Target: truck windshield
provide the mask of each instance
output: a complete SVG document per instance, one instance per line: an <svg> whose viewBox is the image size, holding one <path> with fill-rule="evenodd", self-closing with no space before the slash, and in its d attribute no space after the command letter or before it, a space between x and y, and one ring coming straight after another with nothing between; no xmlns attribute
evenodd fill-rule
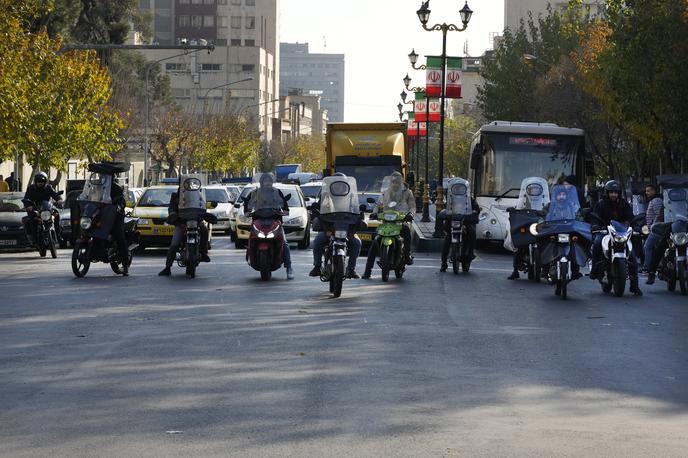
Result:
<svg viewBox="0 0 688 458"><path fill-rule="evenodd" d="M341 172L348 176L352 176L356 179L358 192L372 192L377 193L381 192L381 188L384 177L390 175L396 171L400 171L397 166L391 164L389 165L337 165L336 172Z"/></svg>

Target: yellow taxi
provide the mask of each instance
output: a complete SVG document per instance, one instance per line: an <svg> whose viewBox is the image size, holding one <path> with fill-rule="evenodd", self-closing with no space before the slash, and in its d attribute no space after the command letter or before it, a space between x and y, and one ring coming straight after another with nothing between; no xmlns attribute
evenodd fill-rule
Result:
<svg viewBox="0 0 688 458"><path fill-rule="evenodd" d="M168 207L172 194L177 191L177 186L153 186L146 188L133 209L131 216L138 218L137 229L140 234L140 245L141 249L150 246L169 246L175 226L165 223L168 216Z"/></svg>

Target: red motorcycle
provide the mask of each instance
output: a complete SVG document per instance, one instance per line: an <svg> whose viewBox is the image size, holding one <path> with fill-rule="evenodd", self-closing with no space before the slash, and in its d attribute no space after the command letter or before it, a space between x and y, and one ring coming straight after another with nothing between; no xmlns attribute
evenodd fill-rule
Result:
<svg viewBox="0 0 688 458"><path fill-rule="evenodd" d="M261 209L255 211L250 214L252 221L246 256L247 261L252 268L260 272L262 281L270 280L272 272L280 268L283 264L284 244L284 232L282 228L282 217L285 213L276 209Z"/></svg>

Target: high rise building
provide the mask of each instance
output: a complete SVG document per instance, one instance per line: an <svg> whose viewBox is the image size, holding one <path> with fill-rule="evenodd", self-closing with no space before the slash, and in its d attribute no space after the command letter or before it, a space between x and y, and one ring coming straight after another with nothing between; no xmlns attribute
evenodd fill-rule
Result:
<svg viewBox="0 0 688 458"><path fill-rule="evenodd" d="M521 20L527 21L530 13L535 20L539 14L545 15L547 11L547 6L550 5L554 11L565 9L568 5L568 1L564 0L504 0L504 28L514 30L518 28ZM603 2L600 0L584 0L582 7L586 8L591 15L600 15L603 11Z"/></svg>
<svg viewBox="0 0 688 458"><path fill-rule="evenodd" d="M330 121L339 122L344 121L345 69L345 54L310 53L308 43L280 43L280 87L279 93L283 98L296 90L305 95L319 95L322 108L327 110Z"/></svg>
<svg viewBox="0 0 688 458"><path fill-rule="evenodd" d="M153 42L163 45L188 43L195 44L206 42L216 45L212 54L204 51L174 57L180 50L145 50L146 57L152 61L160 61L161 68L170 78L173 96L185 111L195 113L229 113L246 115L251 118L265 140L271 139L273 117L278 117L279 103L278 91L279 87L279 0L140 0L140 8L151 13L153 20Z"/></svg>

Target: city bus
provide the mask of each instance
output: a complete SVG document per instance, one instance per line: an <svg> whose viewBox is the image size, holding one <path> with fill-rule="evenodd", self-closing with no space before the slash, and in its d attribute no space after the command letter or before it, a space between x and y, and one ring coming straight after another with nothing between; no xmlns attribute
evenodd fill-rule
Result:
<svg viewBox="0 0 688 458"><path fill-rule="evenodd" d="M576 186L584 188L587 173L591 171L591 161L586 155L584 133L582 129L561 127L551 123L537 123L494 121L481 127L472 140L471 146L469 178L471 182L473 194L481 208L477 234L478 240L503 242L509 230L509 219L507 209L516 205L522 179L533 176L545 178L551 185L562 177L576 176Z"/></svg>

